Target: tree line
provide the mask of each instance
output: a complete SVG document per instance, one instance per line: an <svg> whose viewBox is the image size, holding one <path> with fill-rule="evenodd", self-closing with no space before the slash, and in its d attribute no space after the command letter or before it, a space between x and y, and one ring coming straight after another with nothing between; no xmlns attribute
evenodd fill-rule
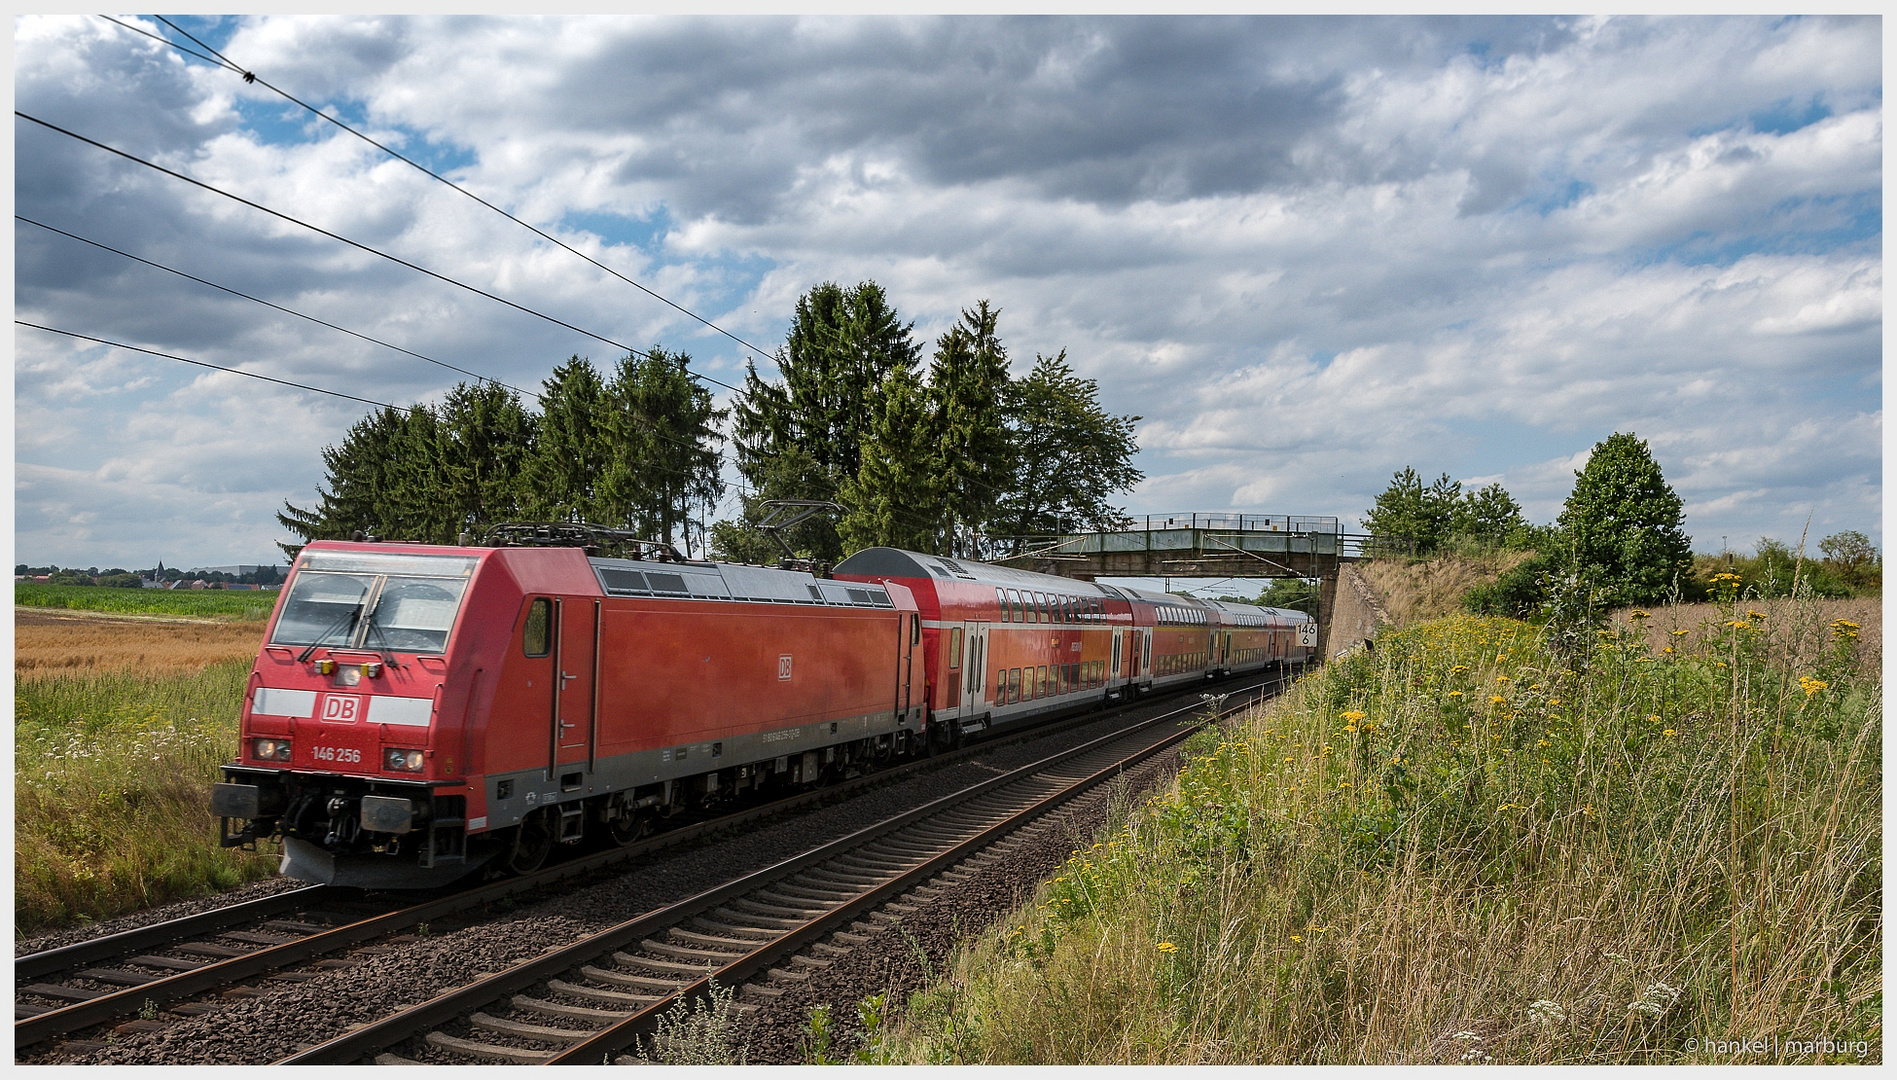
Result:
<svg viewBox="0 0 1897 1080"><path fill-rule="evenodd" d="M1553 525L1529 524L1516 501L1497 483L1469 493L1445 474L1426 486L1412 467L1399 471L1363 519L1370 532L1405 542L1418 557L1447 552L1511 550L1531 553L1493 583L1475 587L1464 602L1476 614L1553 615L1583 628L1604 608L1702 600L1713 594L1715 574L1728 573L1746 595L1765 597L1791 595L1844 596L1881 591L1881 562L1867 536L1854 530L1827 537L1818 544L1820 557L1801 556L1779 541L1763 537L1750 560L1694 554L1685 530L1682 500L1666 480L1647 443L1631 433L1616 433L1596 445Z"/></svg>
<svg viewBox="0 0 1897 1080"><path fill-rule="evenodd" d="M715 407L710 392L689 373L690 356L657 347L624 357L607 373L577 355L554 370L531 407L518 392L493 382L459 383L439 404L373 411L324 452L325 480L309 509L287 503L277 519L302 540L368 536L451 544L503 521L583 522L618 528L704 554L747 562L775 562L782 550L759 527L770 499L807 499L840 503L844 513L814 517L785 534L799 556L831 563L857 548L879 544L976 558L1004 553L1010 537L1120 526L1128 519L1107 500L1144 478L1131 462L1137 416L1115 416L1100 407L1096 382L1076 376L1063 350L1016 378L998 331L999 311L984 300L962 313L928 356L880 286L867 281L850 288L825 282L799 298L786 342L774 355L779 377L767 381L752 364L729 410ZM736 518L707 522L726 489L722 476L727 440L745 486Z"/></svg>

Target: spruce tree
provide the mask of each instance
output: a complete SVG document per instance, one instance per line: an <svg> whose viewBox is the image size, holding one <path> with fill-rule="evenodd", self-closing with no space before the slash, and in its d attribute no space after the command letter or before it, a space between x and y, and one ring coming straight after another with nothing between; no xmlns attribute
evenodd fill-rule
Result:
<svg viewBox="0 0 1897 1080"><path fill-rule="evenodd" d="M817 286L799 299L785 346L776 357L783 382L771 385L750 372L736 408L737 467L759 502L765 498L837 499L841 487L859 475L862 445L881 410L881 389L892 372L913 372L920 357L910 323L903 323L881 287L867 280L848 290L830 281ZM844 554L833 522L819 516L798 532L812 544L811 556L832 562ZM799 467L786 469L774 463L792 447L799 451ZM734 537L728 528L719 535ZM756 547L744 541L734 546Z"/></svg>
<svg viewBox="0 0 1897 1080"><path fill-rule="evenodd" d="M597 486L611 455L604 428L606 416L605 380L588 360L574 355L543 382L540 417L534 446L525 463L522 487L523 516L534 520L595 521L599 516Z"/></svg>
<svg viewBox="0 0 1897 1080"><path fill-rule="evenodd" d="M960 321L939 338L930 368L930 419L938 440L927 450L941 479L943 537L940 550L971 556L979 554L970 548L973 534L992 531L1000 519L1000 501L1012 489L1018 453L1007 425L1007 405L1012 390L1007 353L996 333L999 312L982 299L973 310L963 309Z"/></svg>
<svg viewBox="0 0 1897 1080"><path fill-rule="evenodd" d="M461 535L477 533L490 524L521 518L523 468L530 455L536 432L535 418L525 411L516 392L495 382L458 383L435 411L437 448L431 478L405 503L425 512L424 538L439 543L455 543Z"/></svg>
<svg viewBox="0 0 1897 1080"><path fill-rule="evenodd" d="M644 356L630 355L620 361L605 391L606 409L603 427L609 452L597 489L597 505L604 523L625 527L650 539L678 543L690 549L692 507L706 505L723 495L718 444L724 439L717 426L727 413L714 407L709 391L688 373L690 356L654 346Z"/></svg>
<svg viewBox="0 0 1897 1080"><path fill-rule="evenodd" d="M943 472L937 468L926 393L914 372L900 369L891 372L878 393L882 403L862 447L862 463L857 477L844 485L840 494L849 511L837 527L845 549L854 550L873 545L934 552L941 529L939 513Z"/></svg>
<svg viewBox="0 0 1897 1080"><path fill-rule="evenodd" d="M1685 534L1682 501L1667 483L1647 443L1631 433L1616 433L1596 445L1586 465L1576 473L1576 483L1557 522L1562 536L1563 557L1585 581L1597 588L1610 590L1606 600L1616 606L1650 604L1663 601L1688 584L1692 566L1690 538Z"/></svg>

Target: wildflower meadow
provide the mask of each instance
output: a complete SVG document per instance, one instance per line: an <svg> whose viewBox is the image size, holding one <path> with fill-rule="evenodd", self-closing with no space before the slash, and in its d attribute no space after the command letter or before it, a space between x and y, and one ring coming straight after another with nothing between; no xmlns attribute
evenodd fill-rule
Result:
<svg viewBox="0 0 1897 1080"><path fill-rule="evenodd" d="M1704 626L1653 649L1644 611L1618 616L1583 653L1552 650L1536 625L1463 615L1384 634L1376 650L1333 663L1238 724L1196 736L1173 788L1125 814L1041 888L1032 903L959 954L949 976L911 1001L896 1041L906 1060L969 1063L1714 1063L1732 1040L1773 1034L1865 1048L1782 1060L1881 1060L1881 683L1858 663L1859 628L1846 619L1815 623L1823 647L1786 650L1780 640L1802 616L1786 604L1767 612L1729 595Z"/></svg>

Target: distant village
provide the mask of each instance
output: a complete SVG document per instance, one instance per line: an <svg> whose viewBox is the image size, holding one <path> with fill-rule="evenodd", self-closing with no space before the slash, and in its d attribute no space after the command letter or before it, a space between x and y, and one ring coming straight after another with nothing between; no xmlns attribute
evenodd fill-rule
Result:
<svg viewBox="0 0 1897 1080"><path fill-rule="evenodd" d="M153 569L132 571L121 568L63 568L56 566L31 567L25 564L15 565L16 583L158 589L199 589L272 590L280 588L287 571L287 566L267 564L244 564L186 569L165 566L161 560Z"/></svg>

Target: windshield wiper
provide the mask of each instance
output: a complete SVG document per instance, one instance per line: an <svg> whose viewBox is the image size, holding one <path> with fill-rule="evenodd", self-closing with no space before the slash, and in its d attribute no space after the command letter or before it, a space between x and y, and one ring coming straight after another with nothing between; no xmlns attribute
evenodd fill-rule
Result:
<svg viewBox="0 0 1897 1080"><path fill-rule="evenodd" d="M362 604L369 590L365 587L352 608L340 619L324 631L299 654L296 662L300 663L307 662L315 650L334 634L346 626L353 628L362 611Z"/></svg>
<svg viewBox="0 0 1897 1080"><path fill-rule="evenodd" d="M369 633L380 644L377 649L378 653L383 657L386 666L399 669L402 665L395 659L392 649L388 645L385 631L376 617L382 601L378 598L376 605L367 615L368 622L367 627Z"/></svg>

